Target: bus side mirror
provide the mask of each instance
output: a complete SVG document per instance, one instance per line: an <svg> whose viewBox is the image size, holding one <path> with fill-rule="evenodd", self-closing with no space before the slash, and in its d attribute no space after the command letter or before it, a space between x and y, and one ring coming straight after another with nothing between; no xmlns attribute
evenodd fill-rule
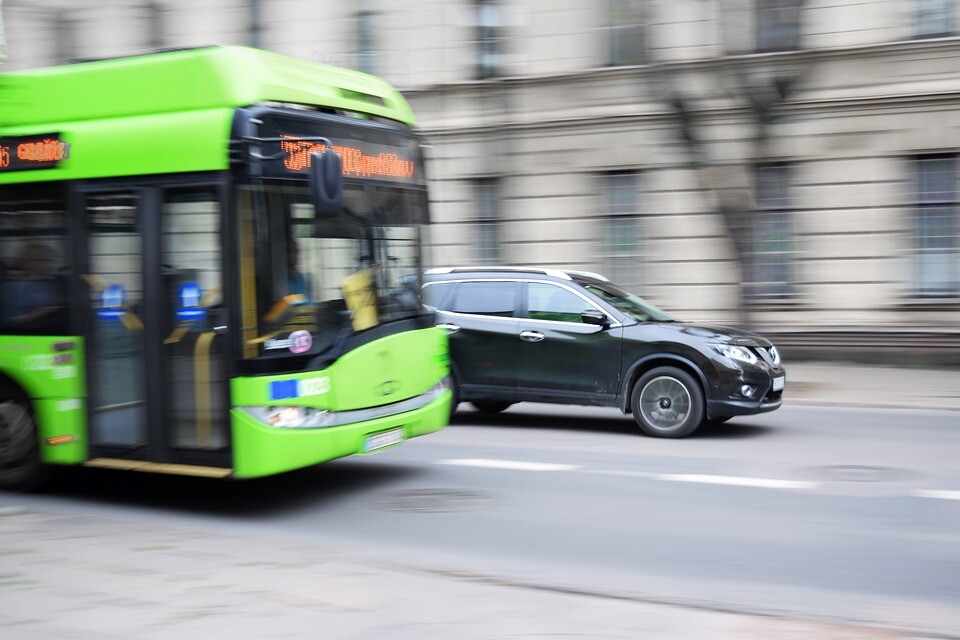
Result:
<svg viewBox="0 0 960 640"><path fill-rule="evenodd" d="M330 219L335 218L339 215L342 205L343 194L342 171L341 157L328 146L326 152L315 152L310 154L311 159L309 170L310 193L314 206L316 219Z"/></svg>

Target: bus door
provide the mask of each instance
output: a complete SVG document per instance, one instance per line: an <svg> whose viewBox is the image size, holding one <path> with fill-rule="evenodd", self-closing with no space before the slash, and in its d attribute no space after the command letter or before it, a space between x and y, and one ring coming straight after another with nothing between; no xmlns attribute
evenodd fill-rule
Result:
<svg viewBox="0 0 960 640"><path fill-rule="evenodd" d="M87 290L87 326L88 396L91 456L101 457L230 467L227 410L227 377L225 366L226 323L223 314L220 199L216 187L178 187L140 186L133 188L81 192L85 263L80 276Z"/></svg>

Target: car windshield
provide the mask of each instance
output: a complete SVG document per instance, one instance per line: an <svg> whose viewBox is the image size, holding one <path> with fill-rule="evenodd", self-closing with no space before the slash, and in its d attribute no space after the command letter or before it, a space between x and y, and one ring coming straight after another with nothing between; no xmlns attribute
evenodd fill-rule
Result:
<svg viewBox="0 0 960 640"><path fill-rule="evenodd" d="M635 294L620 288L610 283L593 283L581 282L584 288L612 306L641 322L672 322L676 321L662 311L654 307Z"/></svg>

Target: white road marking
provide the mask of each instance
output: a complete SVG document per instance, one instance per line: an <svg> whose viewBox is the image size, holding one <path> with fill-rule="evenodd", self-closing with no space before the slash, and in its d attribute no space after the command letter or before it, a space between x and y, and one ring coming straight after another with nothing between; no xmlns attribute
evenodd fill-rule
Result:
<svg viewBox="0 0 960 640"><path fill-rule="evenodd" d="M606 475L622 477L630 477L650 479L656 478L658 474L649 472L622 470L609 470L583 469L582 472L600 475Z"/></svg>
<svg viewBox="0 0 960 640"><path fill-rule="evenodd" d="M778 489L813 489L819 484L814 482L764 478L727 476L696 474L664 474L655 476L654 479L666 481L677 482L712 484L755 487Z"/></svg>
<svg viewBox="0 0 960 640"><path fill-rule="evenodd" d="M494 459L451 459L437 461L438 464L515 470L534 471L575 471L581 469L581 466L577 465L532 462L526 461L498 460Z"/></svg>
<svg viewBox="0 0 960 640"><path fill-rule="evenodd" d="M916 490L911 492L912 496L935 499L960 500L960 491L932 490Z"/></svg>
<svg viewBox="0 0 960 640"><path fill-rule="evenodd" d="M627 470L610 470L585 468L581 465L494 459L448 459L436 461L436 464L522 471L576 471L592 474L639 478L658 481L692 483L790 490L811 490L820 487L820 482L767 478L730 476L705 474L666 474ZM907 495L924 498L960 501L960 491L942 490L913 490Z"/></svg>

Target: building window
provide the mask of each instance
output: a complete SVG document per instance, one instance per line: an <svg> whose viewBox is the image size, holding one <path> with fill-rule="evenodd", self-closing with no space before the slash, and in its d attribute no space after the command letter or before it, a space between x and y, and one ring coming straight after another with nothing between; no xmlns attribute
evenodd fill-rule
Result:
<svg viewBox="0 0 960 640"><path fill-rule="evenodd" d="M260 0L249 0L248 13L249 24L248 45L254 48L261 48L263 40L263 8Z"/></svg>
<svg viewBox="0 0 960 640"><path fill-rule="evenodd" d="M363 8L356 16L357 60L357 68L362 71L373 74L377 73L377 53L375 45L375 12ZM361 2L360 7L367 7L370 2Z"/></svg>
<svg viewBox="0 0 960 640"><path fill-rule="evenodd" d="M476 238L476 258L479 263L488 264L500 262L499 230L500 212L500 184L497 178L484 178L476 181L474 186Z"/></svg>
<svg viewBox="0 0 960 640"><path fill-rule="evenodd" d="M958 192L957 157L952 155L918 157L916 161L916 186L914 228L914 292L921 297L935 297L956 296L960 291L960 242L958 224Z"/></svg>
<svg viewBox="0 0 960 640"><path fill-rule="evenodd" d="M605 220L604 229L604 265L605 275L619 285L629 290L639 292L643 283L641 270L642 258L642 237L638 215L638 197L637 174L630 172L610 173L602 177Z"/></svg>
<svg viewBox="0 0 960 640"><path fill-rule="evenodd" d="M761 52L788 51L799 49L800 31L800 17L802 0L755 0L755 16L756 24L755 37L756 51Z"/></svg>
<svg viewBox="0 0 960 640"><path fill-rule="evenodd" d="M497 0L475 0L475 35L476 71L477 77L481 79L493 77L499 74L501 67L502 28L503 24L500 5Z"/></svg>
<svg viewBox="0 0 960 640"><path fill-rule="evenodd" d="M76 61L79 57L77 43L78 25L78 21L70 16L67 11L61 11L54 15L54 39L55 43L54 60L56 64L68 64Z"/></svg>
<svg viewBox="0 0 960 640"><path fill-rule="evenodd" d="M914 0L915 23L915 37L920 38L933 38L950 36L954 34L954 17L955 7L954 0Z"/></svg>
<svg viewBox="0 0 960 640"><path fill-rule="evenodd" d="M792 282L793 258L792 217L790 190L790 166L785 164L762 164L755 168L756 209L755 223L749 227L752 235L746 268L751 296L761 299L777 299L789 297L793 292Z"/></svg>
<svg viewBox="0 0 960 640"><path fill-rule="evenodd" d="M147 24L147 46L149 50L157 50L162 49L165 45L164 29L163 10L157 2L148 2L145 6L145 17Z"/></svg>
<svg viewBox="0 0 960 640"><path fill-rule="evenodd" d="M609 8L610 12L609 30L610 52L610 62L613 66L642 64L646 62L646 51L644 33L643 6L643 0L610 0Z"/></svg>

